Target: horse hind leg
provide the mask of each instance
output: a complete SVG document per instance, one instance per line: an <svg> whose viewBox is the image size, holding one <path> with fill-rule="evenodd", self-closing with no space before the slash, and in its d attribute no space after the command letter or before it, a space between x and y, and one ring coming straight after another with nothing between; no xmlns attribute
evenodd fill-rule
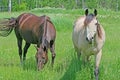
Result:
<svg viewBox="0 0 120 80"><path fill-rule="evenodd" d="M30 47L30 43L27 43L26 41L24 48L23 60L24 62L26 60L26 56L28 48Z"/></svg>
<svg viewBox="0 0 120 80"><path fill-rule="evenodd" d="M55 45L53 40L51 41L50 42L50 50L52 54L52 63L51 64L53 68L54 60L56 55L55 50Z"/></svg>
<svg viewBox="0 0 120 80"><path fill-rule="evenodd" d="M16 34L18 48L20 59L21 65L22 63L22 41L23 39L20 34L18 28L14 28L16 29L14 30L15 32L15 36Z"/></svg>
<svg viewBox="0 0 120 80"><path fill-rule="evenodd" d="M18 39L17 38L17 42L19 51L20 60L21 64L22 64L22 38Z"/></svg>

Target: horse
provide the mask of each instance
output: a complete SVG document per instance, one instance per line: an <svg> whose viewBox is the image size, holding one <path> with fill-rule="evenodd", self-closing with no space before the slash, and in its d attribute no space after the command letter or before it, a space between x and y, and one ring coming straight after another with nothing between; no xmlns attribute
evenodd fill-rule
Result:
<svg viewBox="0 0 120 80"><path fill-rule="evenodd" d="M1 28L0 30L4 31L3 33L0 33L0 36L6 37L7 36L11 33L13 29L14 29L17 40L19 54L20 60L21 63L25 61L26 60L26 56L28 49L29 48L31 44L36 44L37 50L36 56L35 56L36 58L38 71L39 70L43 68L43 65L45 65L48 59L47 52L48 54L48 48L49 48L52 54L52 59L51 63L53 67L55 56L56 56L55 49L55 42L56 34L56 30L54 25L48 16L42 15L44 16L37 16L33 14L29 13L24 13L20 15L16 18L9 18L6 24L5 23L4 21L4 27L0 27ZM22 41L25 40L25 44L23 52L23 56L22 53ZM4 34L5 30L7 32Z"/></svg>
<svg viewBox="0 0 120 80"><path fill-rule="evenodd" d="M82 59L82 61L84 64L90 60L90 56L93 55L95 56L95 68L94 72L95 78L97 80L99 79L99 68L100 62L102 55L102 49L105 42L105 32L102 26L98 20L97 19L97 11L95 8L94 13L89 13L88 9L86 9L85 12L85 16L79 17L75 22L73 26L72 39L72 43L73 41L74 48L77 53L77 56L79 60L81 55Z"/></svg>

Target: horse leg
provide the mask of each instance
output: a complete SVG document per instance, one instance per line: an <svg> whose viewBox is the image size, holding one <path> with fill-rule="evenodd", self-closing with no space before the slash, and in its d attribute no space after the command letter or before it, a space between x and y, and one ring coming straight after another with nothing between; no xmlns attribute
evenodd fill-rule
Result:
<svg viewBox="0 0 120 80"><path fill-rule="evenodd" d="M55 56L56 56L55 49L55 45L52 40L51 42L50 40L50 50L52 54L52 63L51 63L53 67Z"/></svg>
<svg viewBox="0 0 120 80"><path fill-rule="evenodd" d="M30 43L27 43L27 41L24 47L24 52L23 57L23 61L25 61L26 57L26 55L27 51L30 46Z"/></svg>
<svg viewBox="0 0 120 80"><path fill-rule="evenodd" d="M14 32L15 30L15 34L17 38L17 43L19 51L20 61L22 65L22 40L23 40L19 32L18 28L15 28Z"/></svg>
<svg viewBox="0 0 120 80"><path fill-rule="evenodd" d="M77 51L77 55L79 61L80 59L81 53Z"/></svg>
<svg viewBox="0 0 120 80"><path fill-rule="evenodd" d="M81 53L82 52L78 51L77 47L74 46L75 50L77 53L78 60L80 60Z"/></svg>
<svg viewBox="0 0 120 80"><path fill-rule="evenodd" d="M17 39L17 42L19 50L20 61L22 65L22 37L21 39Z"/></svg>
<svg viewBox="0 0 120 80"><path fill-rule="evenodd" d="M98 80L99 68L99 66L102 54L102 49L101 52L100 50L98 54L96 54L95 59L95 71L94 72L96 80Z"/></svg>

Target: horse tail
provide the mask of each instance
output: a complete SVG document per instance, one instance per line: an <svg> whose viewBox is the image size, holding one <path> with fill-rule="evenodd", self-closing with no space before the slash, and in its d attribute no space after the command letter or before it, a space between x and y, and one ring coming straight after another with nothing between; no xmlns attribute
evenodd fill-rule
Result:
<svg viewBox="0 0 120 80"><path fill-rule="evenodd" d="M15 18L12 18L8 19L8 21L0 22L0 36L5 37L7 37L13 30L13 29L15 26L16 19Z"/></svg>
<svg viewBox="0 0 120 80"><path fill-rule="evenodd" d="M5 37L6 37L12 32L13 28L12 26L12 28L8 27L2 27L4 28L0 28L0 36Z"/></svg>

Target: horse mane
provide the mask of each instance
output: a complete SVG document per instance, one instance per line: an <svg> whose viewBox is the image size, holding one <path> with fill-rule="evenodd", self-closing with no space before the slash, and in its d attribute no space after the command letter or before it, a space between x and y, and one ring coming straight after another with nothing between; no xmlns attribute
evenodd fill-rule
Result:
<svg viewBox="0 0 120 80"><path fill-rule="evenodd" d="M91 13L92 14L87 15L84 22L84 25L87 25L94 19L95 15Z"/></svg>
<svg viewBox="0 0 120 80"><path fill-rule="evenodd" d="M48 22L50 18L48 16L44 15L42 16L40 16L44 18L43 26L43 30L42 43L43 47L45 48L44 51L47 50L48 46L47 35L46 37L47 31L47 20Z"/></svg>
<svg viewBox="0 0 120 80"><path fill-rule="evenodd" d="M47 29L47 16L44 15L44 30L43 37L46 37Z"/></svg>
<svg viewBox="0 0 120 80"><path fill-rule="evenodd" d="M47 32L48 26L48 22L52 24L53 24L51 20L49 19L51 18L45 15L39 17L41 18L43 22L42 23L42 31L43 29L41 40L42 40L41 43L42 46L45 52L46 49L46 52L49 46L48 45L49 43L47 39Z"/></svg>
<svg viewBox="0 0 120 80"><path fill-rule="evenodd" d="M53 24L50 19L51 18L45 15L44 15L40 17L44 17L44 22L43 23L44 25L43 28L44 26L43 30L44 28L43 36L46 37L47 29L47 22L51 22L49 23Z"/></svg>
<svg viewBox="0 0 120 80"><path fill-rule="evenodd" d="M99 22L97 25L97 29L98 37L101 38L102 38L102 32Z"/></svg>

